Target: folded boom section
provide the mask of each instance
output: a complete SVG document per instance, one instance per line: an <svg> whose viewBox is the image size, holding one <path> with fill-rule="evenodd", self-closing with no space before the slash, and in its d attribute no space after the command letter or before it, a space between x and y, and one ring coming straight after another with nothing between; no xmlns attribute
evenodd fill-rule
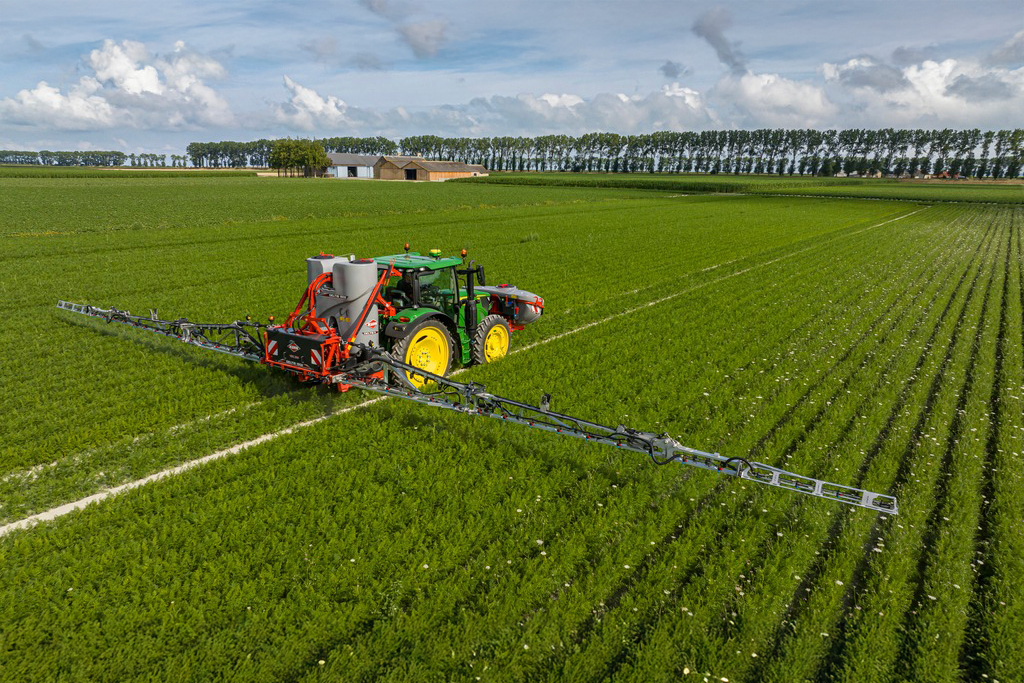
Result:
<svg viewBox="0 0 1024 683"><path fill-rule="evenodd" d="M139 316L114 308L106 309L58 300L57 307L63 310L112 322L116 322L177 339L192 345L260 362L264 356L264 344L260 336L261 323L247 321L236 321L232 323L194 323L185 318L168 321L158 319L154 309L149 317Z"/></svg>

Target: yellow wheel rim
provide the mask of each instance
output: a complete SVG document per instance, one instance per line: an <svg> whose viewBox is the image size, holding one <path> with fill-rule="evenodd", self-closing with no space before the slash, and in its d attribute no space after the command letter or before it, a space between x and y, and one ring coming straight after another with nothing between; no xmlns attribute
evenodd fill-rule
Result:
<svg viewBox="0 0 1024 683"><path fill-rule="evenodd" d="M408 346L405 359L406 363L430 373L439 375L443 375L449 366L450 352L449 345L442 331L435 327L429 326L418 331ZM424 377L406 372L407 378L412 385L418 388L423 387L426 381Z"/></svg>
<svg viewBox="0 0 1024 683"><path fill-rule="evenodd" d="M508 353L509 347L509 334L504 325L496 324L488 331L484 341L484 355L487 363L495 361L503 357Z"/></svg>

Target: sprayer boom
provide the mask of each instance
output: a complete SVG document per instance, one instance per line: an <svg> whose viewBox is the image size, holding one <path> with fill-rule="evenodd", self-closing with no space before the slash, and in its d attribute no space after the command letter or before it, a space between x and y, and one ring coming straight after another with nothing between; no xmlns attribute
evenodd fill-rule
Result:
<svg viewBox="0 0 1024 683"><path fill-rule="evenodd" d="M237 321L225 324L195 323L183 318L170 321L158 319L156 309L151 309L149 317L139 316L115 308L105 309L60 300L56 305L60 309L110 322L116 322L176 339L195 346L236 356L260 363L264 356L264 346L260 332L263 325L249 321Z"/></svg>
<svg viewBox="0 0 1024 683"><path fill-rule="evenodd" d="M761 484L890 514L898 514L898 505L894 497L800 475L762 463L699 450L684 446L668 435L637 430L621 425L611 427L550 410L551 394L545 394L537 406L488 393L482 385L473 382L462 383L406 363L380 348L351 342L346 345L345 354L321 372L295 371L303 380L334 385L343 390L353 387L471 416L482 416L625 450L646 454L658 465L676 463L725 474ZM222 324L195 323L183 318L171 321L158 319L154 310L148 318L114 308L106 309L60 301L57 305L60 309L152 332L204 348L225 353L288 371L290 366L273 360L266 340L268 335L286 328L245 321ZM306 334L307 339L318 340L324 335ZM401 377L414 379L413 384L395 380ZM321 366L329 361L321 358Z"/></svg>

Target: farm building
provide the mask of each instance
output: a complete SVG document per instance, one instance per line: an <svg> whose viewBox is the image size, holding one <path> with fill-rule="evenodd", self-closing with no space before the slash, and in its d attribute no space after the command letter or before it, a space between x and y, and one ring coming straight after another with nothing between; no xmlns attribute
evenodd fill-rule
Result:
<svg viewBox="0 0 1024 683"><path fill-rule="evenodd" d="M454 178L470 177L489 174L487 170L483 165L474 165L452 161L433 161L424 159L420 157L398 156L381 156L374 167L374 176L379 179L398 180L441 181Z"/></svg>
<svg viewBox="0 0 1024 683"><path fill-rule="evenodd" d="M328 153L327 156L330 161L326 174L336 178L375 178L374 165L381 157L374 155L364 155L344 153Z"/></svg>

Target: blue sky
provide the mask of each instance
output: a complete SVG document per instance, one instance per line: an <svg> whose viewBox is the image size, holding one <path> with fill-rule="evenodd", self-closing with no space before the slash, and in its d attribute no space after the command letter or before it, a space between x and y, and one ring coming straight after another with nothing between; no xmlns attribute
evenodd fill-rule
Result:
<svg viewBox="0 0 1024 683"><path fill-rule="evenodd" d="M716 3L621 0L491 2L374 0L293 3L251 1L18 3L0 0L0 149L117 149L127 152L181 153L189 141L291 136L526 135L770 127L1020 128L1024 119L1024 5L1019 0L998 2L847 2L770 0Z"/></svg>

